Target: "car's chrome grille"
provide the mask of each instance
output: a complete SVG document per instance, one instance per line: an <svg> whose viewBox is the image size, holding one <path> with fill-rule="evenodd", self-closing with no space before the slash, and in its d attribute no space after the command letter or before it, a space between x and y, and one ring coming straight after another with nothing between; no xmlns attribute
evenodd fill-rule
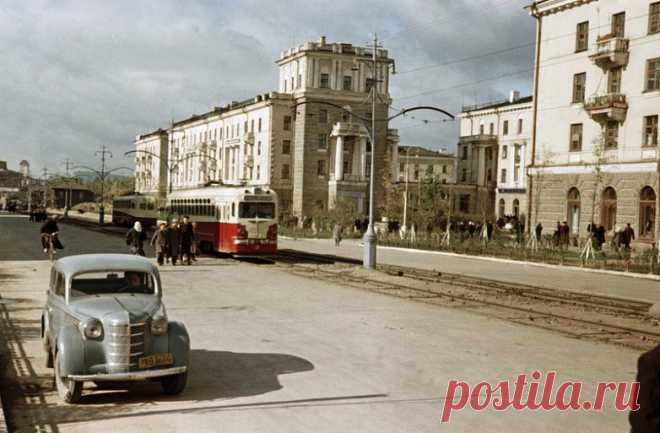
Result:
<svg viewBox="0 0 660 433"><path fill-rule="evenodd" d="M140 322L131 324L119 325L111 325L107 332L109 349L107 361L112 372L121 372L128 371L137 367L139 357L143 355L145 346L145 342L146 322Z"/></svg>

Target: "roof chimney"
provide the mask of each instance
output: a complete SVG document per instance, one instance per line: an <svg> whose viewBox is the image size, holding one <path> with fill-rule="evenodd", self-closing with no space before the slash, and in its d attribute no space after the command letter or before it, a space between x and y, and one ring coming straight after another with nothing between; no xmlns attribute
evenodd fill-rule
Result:
<svg viewBox="0 0 660 433"><path fill-rule="evenodd" d="M512 90L510 93L509 102L513 103L518 101L520 98L520 92L516 90Z"/></svg>
<svg viewBox="0 0 660 433"><path fill-rule="evenodd" d="M319 42L320 45L323 46L326 44L326 36L321 36Z"/></svg>

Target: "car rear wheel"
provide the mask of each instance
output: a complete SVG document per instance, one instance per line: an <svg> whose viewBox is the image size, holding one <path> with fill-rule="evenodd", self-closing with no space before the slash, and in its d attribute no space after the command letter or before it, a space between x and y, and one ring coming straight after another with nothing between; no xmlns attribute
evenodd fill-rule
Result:
<svg viewBox="0 0 660 433"><path fill-rule="evenodd" d="M182 393L185 388L187 383L187 372L179 374L170 376L165 376L160 379L164 394L175 395Z"/></svg>
<svg viewBox="0 0 660 433"><path fill-rule="evenodd" d="M54 363L55 370L54 375L56 388L59 396L64 402L71 404L76 403L80 400L82 393L83 382L77 382L72 380L66 379L61 376L60 369L59 355L55 354Z"/></svg>

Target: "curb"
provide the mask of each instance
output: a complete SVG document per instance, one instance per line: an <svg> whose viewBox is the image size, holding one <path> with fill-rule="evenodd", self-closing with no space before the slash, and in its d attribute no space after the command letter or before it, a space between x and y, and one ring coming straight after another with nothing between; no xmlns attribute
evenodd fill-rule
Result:
<svg viewBox="0 0 660 433"><path fill-rule="evenodd" d="M522 265L539 267L548 269L577 271L632 278L660 281L660 275L647 274L588 268L566 265L558 265L543 263L518 260L514 260L487 256L477 256L441 251L426 250L400 247L384 246L377 246L380 249L405 252L431 254L432 255L441 255L466 259L488 261L492 262ZM304 240L307 241L317 241L317 238L294 238L287 236L281 236L279 238L294 241Z"/></svg>

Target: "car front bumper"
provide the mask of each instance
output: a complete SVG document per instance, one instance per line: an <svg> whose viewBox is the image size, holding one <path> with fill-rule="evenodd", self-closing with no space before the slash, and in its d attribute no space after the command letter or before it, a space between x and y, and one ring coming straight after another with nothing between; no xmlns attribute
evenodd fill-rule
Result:
<svg viewBox="0 0 660 433"><path fill-rule="evenodd" d="M84 381L103 382L142 381L165 376L169 376L184 373L187 371L187 366L181 366L162 369L158 369L117 373L103 373L87 375L69 375L65 378L78 382Z"/></svg>

